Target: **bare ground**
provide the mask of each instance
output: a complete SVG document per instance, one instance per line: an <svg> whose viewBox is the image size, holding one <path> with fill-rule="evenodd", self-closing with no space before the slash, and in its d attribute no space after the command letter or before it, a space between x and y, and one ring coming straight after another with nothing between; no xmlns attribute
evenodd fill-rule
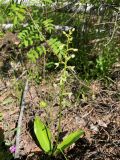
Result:
<svg viewBox="0 0 120 160"><path fill-rule="evenodd" d="M88 84L83 85L79 82L72 76L66 84L65 90L69 93L65 98L63 103L62 120L62 131L61 138L69 133L74 130L80 128L85 131L85 136L80 139L65 152L66 157L70 160L120 160L120 70L114 71L111 75L111 80L110 77L106 84L99 80L93 81ZM21 159L31 160L46 159L46 157L35 143L33 139L33 122L35 115L39 115L41 119L49 125L51 129L54 136L55 137L57 133L58 116L59 98L59 73L56 77L53 73L52 75L47 75L46 81L43 81L38 85L33 82L29 82L29 88L26 97L26 107L24 113L22 124L21 138L20 143L20 155ZM0 110L1 115L0 124L0 159L3 160L14 159L11 155L8 150L9 146L13 145L15 143L16 129L19 115L20 111L20 104L21 92L24 87L24 85L18 81L14 83L12 78L6 79L1 78L0 85L0 105L1 103ZM42 108L39 103L43 101L46 102L47 106L46 108ZM56 159L63 159L65 158L61 155ZM22 80L24 82L26 77L23 75Z"/></svg>

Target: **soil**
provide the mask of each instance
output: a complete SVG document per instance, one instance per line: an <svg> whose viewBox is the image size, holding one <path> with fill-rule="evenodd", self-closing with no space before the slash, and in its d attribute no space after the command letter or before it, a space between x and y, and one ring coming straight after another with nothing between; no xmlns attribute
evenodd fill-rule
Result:
<svg viewBox="0 0 120 160"><path fill-rule="evenodd" d="M65 90L68 94L65 98L63 102L62 119L62 124L61 139L66 135L75 130L79 128L85 131L85 135L78 140L78 141L65 151L65 156L70 160L120 160L120 71L119 69L112 72L110 78L104 82L101 80L91 81L89 85L77 80L71 75L65 86ZM52 73L46 73L46 80L42 80L38 85L32 80L29 81L29 85L28 90L26 94L25 101L25 108L22 122L20 140L20 153L20 159L27 160L32 160L47 159L48 157L44 155L42 151L39 147L34 137L33 128L34 117L37 115L45 122L43 123L47 123L51 129L54 138L57 134L58 117L59 97L59 85L60 71L56 74L51 72ZM0 85L0 142L0 160L7 160L14 159L12 155L9 150L9 147L15 144L15 140L17 128L17 125L21 107L22 92L24 89L26 78L26 74L21 74L17 78L14 78L14 67L10 66L9 73L9 77L1 76ZM61 160L65 159L63 155L60 155L56 158L50 158L52 159ZM41 107L41 102L45 102L47 105L45 108ZM22 73L26 73L23 67Z"/></svg>

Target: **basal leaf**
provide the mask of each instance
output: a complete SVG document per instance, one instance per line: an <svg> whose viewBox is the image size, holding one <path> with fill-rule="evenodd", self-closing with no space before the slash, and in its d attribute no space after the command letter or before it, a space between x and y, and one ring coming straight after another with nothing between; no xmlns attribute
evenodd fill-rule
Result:
<svg viewBox="0 0 120 160"><path fill-rule="evenodd" d="M53 147L51 140L52 136L51 137L51 133L48 127L45 125L44 124L39 118L40 117L36 117L34 123L34 131L37 138L41 147L46 153L51 154Z"/></svg>
<svg viewBox="0 0 120 160"><path fill-rule="evenodd" d="M79 129L79 130L76 131L71 133L71 134L64 138L62 142L59 144L58 144L57 148L54 153L54 155L58 154L60 152L65 150L63 149L69 148L67 147L71 147L69 146L74 143L83 135L84 135L84 131Z"/></svg>

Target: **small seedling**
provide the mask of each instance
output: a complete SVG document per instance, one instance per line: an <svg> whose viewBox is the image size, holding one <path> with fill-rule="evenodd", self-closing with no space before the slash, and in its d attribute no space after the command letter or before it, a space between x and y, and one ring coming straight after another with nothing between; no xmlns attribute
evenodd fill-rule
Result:
<svg viewBox="0 0 120 160"><path fill-rule="evenodd" d="M40 108L46 108L47 107L47 103L45 101L41 101L39 104Z"/></svg>

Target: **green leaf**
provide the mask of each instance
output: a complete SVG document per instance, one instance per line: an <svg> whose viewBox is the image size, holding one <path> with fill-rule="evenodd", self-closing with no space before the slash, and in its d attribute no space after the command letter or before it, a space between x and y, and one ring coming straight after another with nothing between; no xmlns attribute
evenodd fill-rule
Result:
<svg viewBox="0 0 120 160"><path fill-rule="evenodd" d="M60 152L65 151L63 150L67 148L71 146L70 145L74 143L83 135L84 135L84 131L80 129L76 131L71 133L71 134L64 138L62 142L59 144L58 144L57 148L54 153L54 155L58 154Z"/></svg>
<svg viewBox="0 0 120 160"><path fill-rule="evenodd" d="M53 21L52 19L48 19L44 21L43 20L43 24L46 30L47 31L51 33L51 32L54 28L54 27L53 23L52 25Z"/></svg>
<svg viewBox="0 0 120 160"><path fill-rule="evenodd" d="M47 103L45 101L41 101L39 104L40 107L42 108L46 108L47 107Z"/></svg>
<svg viewBox="0 0 120 160"><path fill-rule="evenodd" d="M16 25L18 21L17 17L15 17L13 21L13 24Z"/></svg>
<svg viewBox="0 0 120 160"><path fill-rule="evenodd" d="M3 105L7 105L13 103L15 101L10 97L6 99L2 102L0 103Z"/></svg>
<svg viewBox="0 0 120 160"><path fill-rule="evenodd" d="M25 47L28 47L29 43L28 45L28 40L24 40L24 43Z"/></svg>
<svg viewBox="0 0 120 160"><path fill-rule="evenodd" d="M21 14L18 12L16 12L16 16L22 21L23 21L25 17Z"/></svg>
<svg viewBox="0 0 120 160"><path fill-rule="evenodd" d="M46 153L51 154L53 149L53 144L52 146L51 137L52 139L51 133L48 127L45 125L44 124L39 118L40 117L35 117L34 126L34 131L37 138L41 147L45 152Z"/></svg>

